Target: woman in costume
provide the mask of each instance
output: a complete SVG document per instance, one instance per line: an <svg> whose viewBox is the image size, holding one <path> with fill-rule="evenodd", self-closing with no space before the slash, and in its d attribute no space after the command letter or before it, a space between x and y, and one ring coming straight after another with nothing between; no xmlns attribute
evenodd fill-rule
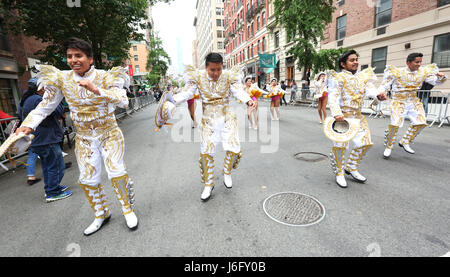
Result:
<svg viewBox="0 0 450 277"><path fill-rule="evenodd" d="M245 89L246 91L249 95L256 105L252 107L249 106L247 110L248 111L249 127L250 128L252 128L256 130L258 129L258 98L262 96L262 90L258 88L257 84L252 82L252 77L249 76L244 79ZM252 116L253 114L254 121L252 120Z"/></svg>
<svg viewBox="0 0 450 277"><path fill-rule="evenodd" d="M268 90L269 94L264 97L269 98L271 98L271 104L270 108L271 112L272 120L279 120L280 118L280 114L279 109L281 97L285 94L285 92L278 83L276 78L273 78L270 85L269 86ZM276 117L274 114L274 109L276 112Z"/></svg>
<svg viewBox="0 0 450 277"><path fill-rule="evenodd" d="M316 78L315 77L314 86L315 88L317 93L314 98L318 98L318 111L320 119L320 123L321 125L326 118L327 116L326 106L327 108L328 97L326 77L326 75L324 72L320 72Z"/></svg>

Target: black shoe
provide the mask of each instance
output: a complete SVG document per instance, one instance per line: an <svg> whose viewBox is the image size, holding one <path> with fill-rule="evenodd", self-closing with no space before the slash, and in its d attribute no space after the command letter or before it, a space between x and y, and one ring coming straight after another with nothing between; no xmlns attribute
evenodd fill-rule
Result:
<svg viewBox="0 0 450 277"><path fill-rule="evenodd" d="M67 169L71 167L72 165L72 163L70 162L66 163L65 164L65 169Z"/></svg>
<svg viewBox="0 0 450 277"><path fill-rule="evenodd" d="M42 180L39 178L37 178L33 180L28 179L30 180L27 180L27 184L31 186L35 184L36 183L40 182Z"/></svg>

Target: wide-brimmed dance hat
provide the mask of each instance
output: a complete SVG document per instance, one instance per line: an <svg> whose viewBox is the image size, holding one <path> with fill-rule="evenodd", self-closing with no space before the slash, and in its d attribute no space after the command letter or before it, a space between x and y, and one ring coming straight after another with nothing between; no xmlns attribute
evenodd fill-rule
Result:
<svg viewBox="0 0 450 277"><path fill-rule="evenodd" d="M345 121L341 122L337 122L334 117L329 117L324 120L323 128L324 132L328 139L334 142L342 143L347 142L351 140L356 136L360 129L360 120L353 118L345 118Z"/></svg>
<svg viewBox="0 0 450 277"><path fill-rule="evenodd" d="M157 131L162 127L165 125L172 125L168 123L167 122L172 118L175 111L176 110L175 101L173 98L172 93L169 91L165 91L167 92L164 92L160 99L159 104L156 110L155 119L155 124L157 128L154 130Z"/></svg>
<svg viewBox="0 0 450 277"><path fill-rule="evenodd" d="M10 157L16 155L26 152L29 147L30 147L31 143L34 138L34 135L30 134L31 135L26 135L22 132L18 134L14 133L10 135L6 141L0 146L0 156L3 156L5 154Z"/></svg>

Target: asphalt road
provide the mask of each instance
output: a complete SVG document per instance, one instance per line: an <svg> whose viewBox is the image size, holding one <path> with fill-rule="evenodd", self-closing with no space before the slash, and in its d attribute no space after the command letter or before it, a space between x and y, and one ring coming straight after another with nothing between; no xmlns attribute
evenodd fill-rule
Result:
<svg viewBox="0 0 450 277"><path fill-rule="evenodd" d="M329 155L331 144L322 133L316 110L305 107L281 106L281 120L276 122L269 120L267 103L263 102L260 108L261 123L258 132L247 128L245 107L234 103L240 122L240 132L243 157L238 169L233 172L233 189L227 190L222 184L222 170L224 153L219 145L216 160L216 187L210 200L204 203L200 200L201 188L198 162L200 145L197 129L192 129L185 104L178 108L176 124L171 128L154 133L154 104L122 120L120 124L126 139L126 161L129 174L134 181L136 193L136 212L140 221L138 230L133 232L128 230L109 181L103 172L103 182L113 215L110 223L93 236L85 237L81 232L93 221L93 213L81 189L77 184L78 172L73 151L65 149L70 155L65 159L75 165L67 171L62 183L71 187L74 193L70 198L52 203L45 203L43 182L30 187L26 183L26 171L22 168L0 175L1 222L0 227L0 256L155 256L162 257L198 256L256 256L260 257L273 256L358 256L442 256L450 251L450 126L426 128L418 137L413 147L417 153L412 156L396 146L390 160L382 159L384 134L389 119L369 119L374 145L362 161L360 172L369 179L365 185L348 180L348 189L341 189L335 184L329 161L308 162L295 159L294 154L301 152L316 152ZM325 218L317 224L307 227L293 227L280 224L269 218L263 210L263 200L278 192L297 192L315 197L324 205L326 212ZM38 162L38 177L43 175ZM201 106L196 111L201 116ZM406 126L399 133L405 134Z"/></svg>

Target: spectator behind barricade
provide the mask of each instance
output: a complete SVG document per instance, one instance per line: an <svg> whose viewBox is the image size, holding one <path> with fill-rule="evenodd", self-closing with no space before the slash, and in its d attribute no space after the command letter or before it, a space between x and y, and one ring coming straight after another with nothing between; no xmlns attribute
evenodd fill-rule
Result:
<svg viewBox="0 0 450 277"><path fill-rule="evenodd" d="M296 94L298 88L296 83L295 80L292 80L290 86L291 86L291 90L290 103L295 104Z"/></svg>
<svg viewBox="0 0 450 277"><path fill-rule="evenodd" d="M424 107L425 113L428 114L428 104L430 96L431 91L434 87L434 86L426 82L423 82L422 86L419 90L418 95L418 97L421 101Z"/></svg>
<svg viewBox="0 0 450 277"><path fill-rule="evenodd" d="M38 155L29 149L28 150L28 158L26 163L27 179L27 184L31 186L32 185L41 181L41 179L40 178L36 178L35 174L36 162L38 158ZM37 78L31 78L28 82L28 89L24 92L19 104L18 111L19 117L21 122L24 118L22 115L23 107L25 101L31 96L35 95L37 91ZM20 123L16 125L20 127Z"/></svg>
<svg viewBox="0 0 450 277"><path fill-rule="evenodd" d="M308 94L310 89L309 82L308 80L304 80L302 92L302 99L306 99L307 95Z"/></svg>
<svg viewBox="0 0 450 277"><path fill-rule="evenodd" d="M282 90L286 91L287 85L286 86L285 81L281 81L280 86ZM281 98L280 105L281 107L284 100L285 105L287 105L287 103L285 99L285 94L283 94Z"/></svg>
<svg viewBox="0 0 450 277"><path fill-rule="evenodd" d="M63 132L58 120L64 113L64 107L61 102L53 113L46 118L36 129L32 134L35 136L30 147L31 151L35 153L40 157L44 179L44 187L47 202L51 202L72 196L72 192L65 186L61 186L61 182L63 178L65 170L65 165L60 145L59 144L63 136ZM43 101L44 89L43 88L32 95L31 95L25 99L22 109L22 120Z"/></svg>

